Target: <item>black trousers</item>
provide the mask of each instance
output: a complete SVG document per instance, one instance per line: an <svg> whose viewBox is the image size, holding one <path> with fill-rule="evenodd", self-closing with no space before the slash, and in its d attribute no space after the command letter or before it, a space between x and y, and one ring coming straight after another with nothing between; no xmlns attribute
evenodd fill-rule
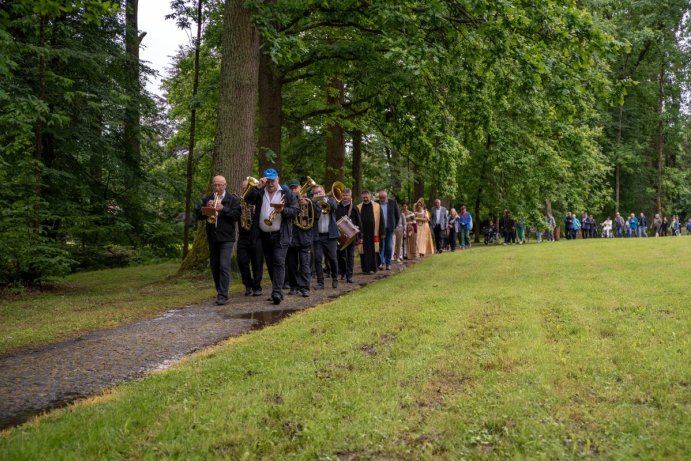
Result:
<svg viewBox="0 0 691 461"><path fill-rule="evenodd" d="M299 247L289 247L287 252L286 265L288 279L291 289L310 290L311 274L311 245Z"/></svg>
<svg viewBox="0 0 691 461"><path fill-rule="evenodd" d="M278 294L282 299L283 295L282 289L285 279L285 263L288 246L282 246L280 240L280 231L267 233L262 231L260 234L262 247L269 275L272 281L272 294Z"/></svg>
<svg viewBox="0 0 691 461"><path fill-rule="evenodd" d="M228 300L228 293L230 282L230 264L232 251L234 243L232 240L228 242L209 243L210 265L214 282L218 297L224 299Z"/></svg>
<svg viewBox="0 0 691 461"><path fill-rule="evenodd" d="M261 241L253 242L241 238L238 242L237 249L237 260L243 283L246 288L254 290L261 290L261 283L263 276L263 255Z"/></svg>
<svg viewBox="0 0 691 461"><path fill-rule="evenodd" d="M448 239L451 251L455 251L457 244L456 246L457 240L457 233L455 227L456 226L451 226L448 231Z"/></svg>
<svg viewBox="0 0 691 461"><path fill-rule="evenodd" d="M338 271L341 276L345 276L346 280L351 280L353 275L354 265L354 255L355 243L351 243L350 245L343 250L337 251L338 267Z"/></svg>
<svg viewBox="0 0 691 461"><path fill-rule="evenodd" d="M439 252L443 250L444 248L444 234L442 228L440 224L436 224L438 225L435 225L433 230L435 239L436 251Z"/></svg>
<svg viewBox="0 0 691 461"><path fill-rule="evenodd" d="M323 258L327 259L329 266L329 270L333 279L337 278L338 263L336 258L337 246L337 239L329 239L328 235L320 235L319 238L314 243L314 249L315 267L318 284L324 284Z"/></svg>

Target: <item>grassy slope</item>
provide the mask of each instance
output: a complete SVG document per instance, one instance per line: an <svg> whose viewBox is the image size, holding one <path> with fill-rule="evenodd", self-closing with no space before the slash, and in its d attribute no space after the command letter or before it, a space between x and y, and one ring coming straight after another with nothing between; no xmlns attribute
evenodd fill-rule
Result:
<svg viewBox="0 0 691 461"><path fill-rule="evenodd" d="M57 284L56 288L42 293L29 293L0 301L0 353L5 353L23 347L52 342L91 330L111 327L146 317L176 307L213 298L216 294L210 276L197 279L169 279L179 267L179 263L170 263L97 271L74 274Z"/></svg>
<svg viewBox="0 0 691 461"><path fill-rule="evenodd" d="M691 238L563 242L555 244L485 248L429 258L411 270L323 306L298 314L279 325L232 340L213 350L187 360L173 369L121 387L110 395L51 414L0 437L0 459L82 458L187 459L220 457L258 459L356 459L561 458L579 457L689 459L691 367L689 363Z"/></svg>

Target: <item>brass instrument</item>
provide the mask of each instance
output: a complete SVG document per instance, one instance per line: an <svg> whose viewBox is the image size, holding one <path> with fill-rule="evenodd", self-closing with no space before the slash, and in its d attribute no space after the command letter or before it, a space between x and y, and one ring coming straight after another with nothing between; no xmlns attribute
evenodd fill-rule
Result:
<svg viewBox="0 0 691 461"><path fill-rule="evenodd" d="M331 207L327 199L329 197L333 197L336 201L340 203L342 198L342 192L345 188L345 185L339 181L335 181L332 185L331 190L329 194L315 197L313 199L319 206L322 214L331 214Z"/></svg>
<svg viewBox="0 0 691 461"><path fill-rule="evenodd" d="M308 200L308 204L300 205L299 204L300 210L294 222L297 227L303 230L307 230L313 227L315 217L313 205ZM298 200L306 196L310 189L311 189L317 184L311 177L307 176L307 180L298 193Z"/></svg>
<svg viewBox="0 0 691 461"><path fill-rule="evenodd" d="M270 213L268 218L264 219L264 223L268 226L270 226L273 224L273 220L275 219L277 212L275 205L279 205L277 204L271 204L272 208L273 207ZM282 205L286 204L285 203L285 196L282 196L280 203Z"/></svg>
<svg viewBox="0 0 691 461"><path fill-rule="evenodd" d="M240 225L244 230L249 231L251 228L252 223L253 205L248 205L244 198L251 188L256 186L259 184L259 180L250 176L246 177L247 184L248 183L241 196L240 204L241 208Z"/></svg>
<svg viewBox="0 0 691 461"><path fill-rule="evenodd" d="M214 208L219 204L221 200L221 196L216 193L214 193L214 201L212 206L214 209L214 214L209 216L207 220L209 224L214 224L217 228L218 215L218 211Z"/></svg>

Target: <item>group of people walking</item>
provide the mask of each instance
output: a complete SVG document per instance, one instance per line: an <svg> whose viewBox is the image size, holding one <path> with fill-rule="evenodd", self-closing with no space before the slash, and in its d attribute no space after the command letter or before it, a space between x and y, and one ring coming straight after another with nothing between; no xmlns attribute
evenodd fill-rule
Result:
<svg viewBox="0 0 691 461"><path fill-rule="evenodd" d="M386 190L379 191L376 197L368 190L361 192L361 202L355 206L351 190L342 185L336 194L326 192L324 186L316 184L302 185L295 178L282 187L277 170L269 167L260 179L246 178L241 185L239 194L229 193L224 176L215 176L212 181L213 193L202 198L197 210L197 218L204 221L209 248L211 269L217 294L216 303L222 305L228 302L231 252L237 238L237 261L247 296L261 296L264 262L272 283L270 299L274 304L280 304L284 298L284 290L293 295L310 296L313 274L317 276L315 289L325 289L325 278L330 276L332 288L337 288L340 281L352 284L356 249L358 253L362 273L369 274L391 269L392 262L419 258L442 250L449 241L455 250L455 239L459 235L461 248L470 247L469 231L472 227L472 218L463 206L460 215L453 208L449 214L437 199L432 210L427 210L423 199L417 200L412 212L405 203L400 209L397 202L389 198ZM354 230L349 239L343 227ZM436 246L431 239L435 236Z"/></svg>
<svg viewBox="0 0 691 461"><path fill-rule="evenodd" d="M585 239L600 237L605 238L616 238L647 237L650 229L651 236L662 237L670 235L679 236L682 232L682 225L678 215L673 215L670 220L658 214L654 216L651 228L646 216L642 211L637 217L634 212L624 217L617 211L614 221L608 216L599 226L593 215L585 212L580 217L568 210L564 219L564 238L571 240L580 238ZM521 220L517 221L513 219L509 210L505 210L499 221L499 231L503 238L505 245L515 243L524 243L526 239L526 224ZM558 240L561 234L561 230L551 213L547 213L544 218L544 222L534 228L537 242L541 242L544 238L550 241ZM485 243L491 243L494 227L491 223L485 230ZM691 236L691 216L686 223L686 234Z"/></svg>

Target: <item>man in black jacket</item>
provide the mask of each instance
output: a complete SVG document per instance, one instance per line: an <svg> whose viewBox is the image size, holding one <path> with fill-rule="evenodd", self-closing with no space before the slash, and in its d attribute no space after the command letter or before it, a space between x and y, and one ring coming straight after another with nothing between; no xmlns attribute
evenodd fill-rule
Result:
<svg viewBox="0 0 691 461"><path fill-rule="evenodd" d="M247 203L244 199L240 200L241 211L238 228L237 261L245 289L245 296L260 296L262 292L261 284L263 276L263 255L258 224L255 218L255 206ZM245 191L248 186L248 182L246 178L242 183L241 190Z"/></svg>
<svg viewBox="0 0 691 461"><path fill-rule="evenodd" d="M293 221L299 210L295 196L290 190L285 190L280 187L278 172L274 169L269 167L264 173L258 186L251 189L247 192L245 199L247 203L255 205L255 211L254 218L259 226L259 234L266 263L272 282L271 302L278 305L283 299L283 287L285 276L285 264L286 254L292 238Z"/></svg>
<svg viewBox="0 0 691 461"><path fill-rule="evenodd" d="M313 198L318 199L317 206L318 212L315 218L314 231L314 247L315 269L317 277L317 289L324 289L324 280L323 259L325 258L328 262L332 280L332 288L338 288L338 282L337 276L338 268L338 264L336 256L339 233L335 218L336 214L337 201L332 197L327 197L323 186L317 184L313 189Z"/></svg>
<svg viewBox="0 0 691 461"><path fill-rule="evenodd" d="M235 225L240 215L240 203L237 197L226 192L226 181L224 177L219 175L212 179L213 194L202 198L201 203L197 210L198 219L206 221L206 231L209 249L210 265L217 293L216 303L221 306L228 302L228 293L230 282L230 265L231 255L235 239Z"/></svg>
<svg viewBox="0 0 691 461"><path fill-rule="evenodd" d="M354 251L355 243L353 242L345 248L339 248L337 252L338 270L342 281L344 277L347 283L353 283L352 279L354 266ZM335 218L337 222L344 216L348 216L353 224L359 228L360 226L360 216L357 208L352 202L352 190L347 188L342 191L341 202L337 205ZM359 235L355 240L359 240Z"/></svg>
<svg viewBox="0 0 691 461"><path fill-rule="evenodd" d="M310 296L312 246L313 242L313 228L316 221L315 217L319 216L320 210L308 197L300 197L300 183L296 178L288 182L288 186L298 199L299 211L293 223L293 231L291 243L288 249L286 260L286 273L290 288L289 294L293 295L299 293L304 297ZM311 226L310 223L310 213L311 215Z"/></svg>
<svg viewBox="0 0 691 461"><path fill-rule="evenodd" d="M380 247L380 261L379 270L390 270L393 253L393 239L394 231L400 221L400 211L396 202L388 198L388 193L383 190L378 194L379 200L378 202L382 213L385 232L384 238Z"/></svg>

